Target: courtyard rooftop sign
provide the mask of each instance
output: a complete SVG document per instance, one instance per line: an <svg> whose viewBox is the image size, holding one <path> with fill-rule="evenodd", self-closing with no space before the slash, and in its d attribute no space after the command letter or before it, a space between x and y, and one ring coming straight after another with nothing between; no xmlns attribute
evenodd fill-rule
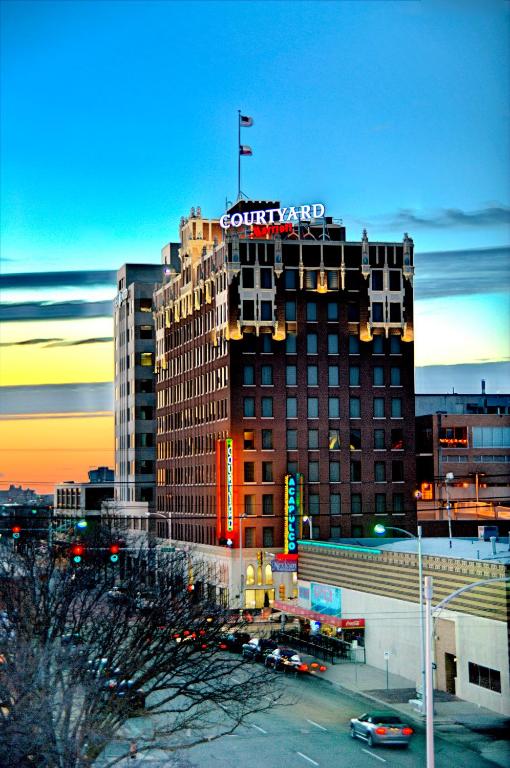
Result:
<svg viewBox="0 0 510 768"><path fill-rule="evenodd" d="M242 213L225 214L220 219L220 226L224 229L228 229L232 227L249 226L254 225L259 226L268 226L278 224L288 223L309 222L313 219L321 218L325 212L325 206L320 203L306 205L262 210L248 211Z"/></svg>

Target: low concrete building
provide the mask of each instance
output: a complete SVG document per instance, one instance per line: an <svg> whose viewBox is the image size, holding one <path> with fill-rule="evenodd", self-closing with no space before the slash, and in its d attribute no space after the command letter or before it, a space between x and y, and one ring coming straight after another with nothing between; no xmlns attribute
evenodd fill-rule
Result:
<svg viewBox="0 0 510 768"><path fill-rule="evenodd" d="M418 561L416 540L362 540L367 549L359 546L362 541L344 540L340 543L300 541L298 576L299 597L296 601L275 601L274 607L318 624L314 628L320 631L325 627L328 634L343 626L357 627L358 642L365 645L366 663L385 670L387 663L390 671L416 681L418 689L421 684L421 659ZM504 715L510 715L509 652L508 624L510 609L510 588L508 581L481 586L457 597L436 617L434 625L435 687ZM501 542L453 538L451 548L447 539L423 539L423 573L433 578L435 605L462 587L479 581L510 576L510 554L507 540Z"/></svg>

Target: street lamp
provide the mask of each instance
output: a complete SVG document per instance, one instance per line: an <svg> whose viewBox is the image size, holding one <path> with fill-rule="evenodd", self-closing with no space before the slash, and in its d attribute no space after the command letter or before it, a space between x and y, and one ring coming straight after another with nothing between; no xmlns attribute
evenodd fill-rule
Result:
<svg viewBox="0 0 510 768"><path fill-rule="evenodd" d="M426 676L425 672L426 668L425 639L424 612L423 577L422 546L422 527L419 525L417 529L418 535L416 536L407 530L392 526L385 526L382 524L376 524L373 531L378 535L384 535L387 529L397 531L417 541L418 566L419 586L420 620L420 654L422 690L422 713L425 708L428 698L426 694Z"/></svg>
<svg viewBox="0 0 510 768"><path fill-rule="evenodd" d="M243 561L243 535L242 522L246 517L245 513L244 514L239 515L239 528L240 534L239 545L239 549L240 557L239 555L240 567L240 616L242 617L243 610L244 606L244 584Z"/></svg>
<svg viewBox="0 0 510 768"><path fill-rule="evenodd" d="M427 691L426 700L426 768L435 768L434 741L433 700L433 677L432 654L433 623L434 615L442 609L452 600L465 592L484 585L496 582L510 582L510 577L499 577L475 582L464 586L455 591L442 600L434 607L432 606L433 588L433 578L427 575L424 580L426 612L426 646L425 650L426 670L426 687Z"/></svg>
<svg viewBox="0 0 510 768"><path fill-rule="evenodd" d="M302 517L303 522L307 522L309 525L309 539L313 541L313 539L312 518L307 515L306 515Z"/></svg>

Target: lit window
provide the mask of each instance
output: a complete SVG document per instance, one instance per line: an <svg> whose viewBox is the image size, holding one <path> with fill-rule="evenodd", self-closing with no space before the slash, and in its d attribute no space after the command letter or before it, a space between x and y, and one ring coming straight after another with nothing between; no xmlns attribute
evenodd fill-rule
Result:
<svg viewBox="0 0 510 768"><path fill-rule="evenodd" d="M247 450L251 450L255 448L254 441L254 432L252 431L244 431L244 449Z"/></svg>
<svg viewBox="0 0 510 768"><path fill-rule="evenodd" d="M252 565L248 565L246 571L246 585L251 585L255 584L255 573L254 568Z"/></svg>
<svg viewBox="0 0 510 768"><path fill-rule="evenodd" d="M328 436L328 444L329 450L340 450L340 434L338 429L330 429Z"/></svg>
<svg viewBox="0 0 510 768"><path fill-rule="evenodd" d="M151 352L142 352L140 356L141 358L141 365L144 367L152 367L153 363L153 353Z"/></svg>

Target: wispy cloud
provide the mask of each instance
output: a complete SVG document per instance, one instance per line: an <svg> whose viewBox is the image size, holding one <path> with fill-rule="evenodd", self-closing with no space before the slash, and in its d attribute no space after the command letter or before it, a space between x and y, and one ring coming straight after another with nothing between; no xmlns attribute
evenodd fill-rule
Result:
<svg viewBox="0 0 510 768"><path fill-rule="evenodd" d="M448 296L501 293L510 290L510 246L501 247L432 252L415 254L416 275L415 294L416 301Z"/></svg>
<svg viewBox="0 0 510 768"><path fill-rule="evenodd" d="M2 418L31 414L60 414L80 412L85 413L111 412L113 408L113 382L99 382L97 383L82 383L51 385L40 385L8 386L0 388L0 413Z"/></svg>
<svg viewBox="0 0 510 768"><path fill-rule="evenodd" d="M18 341L8 342L4 342L0 343L0 347L22 346L37 345L47 345L51 343L60 342L64 340L60 338L34 338Z"/></svg>
<svg viewBox="0 0 510 768"><path fill-rule="evenodd" d="M0 321L5 322L16 321L35 320L72 319L79 318L108 317L112 315L113 308L111 301L95 301L89 302L82 300L73 300L65 302L48 302L40 301L36 302L6 303L0 305Z"/></svg>
<svg viewBox="0 0 510 768"><path fill-rule="evenodd" d="M493 226L510 225L510 207L502 205L495 205L473 211L466 211L455 208L440 209L436 212L422 213L412 209L402 209L390 218L389 226L397 228L418 228L439 229L461 227L468 227L479 228Z"/></svg>
<svg viewBox="0 0 510 768"><path fill-rule="evenodd" d="M93 344L100 343L107 343L113 341L113 336L107 337L100 337L83 339L63 341L64 340L57 340L53 343L45 345L50 348L55 347L60 347L77 346Z"/></svg>
<svg viewBox="0 0 510 768"><path fill-rule="evenodd" d="M52 287L63 287L102 286L110 285L114 294L116 282L116 272L112 270L85 270L81 271L64 271L17 273L0 275L0 289L22 289Z"/></svg>

